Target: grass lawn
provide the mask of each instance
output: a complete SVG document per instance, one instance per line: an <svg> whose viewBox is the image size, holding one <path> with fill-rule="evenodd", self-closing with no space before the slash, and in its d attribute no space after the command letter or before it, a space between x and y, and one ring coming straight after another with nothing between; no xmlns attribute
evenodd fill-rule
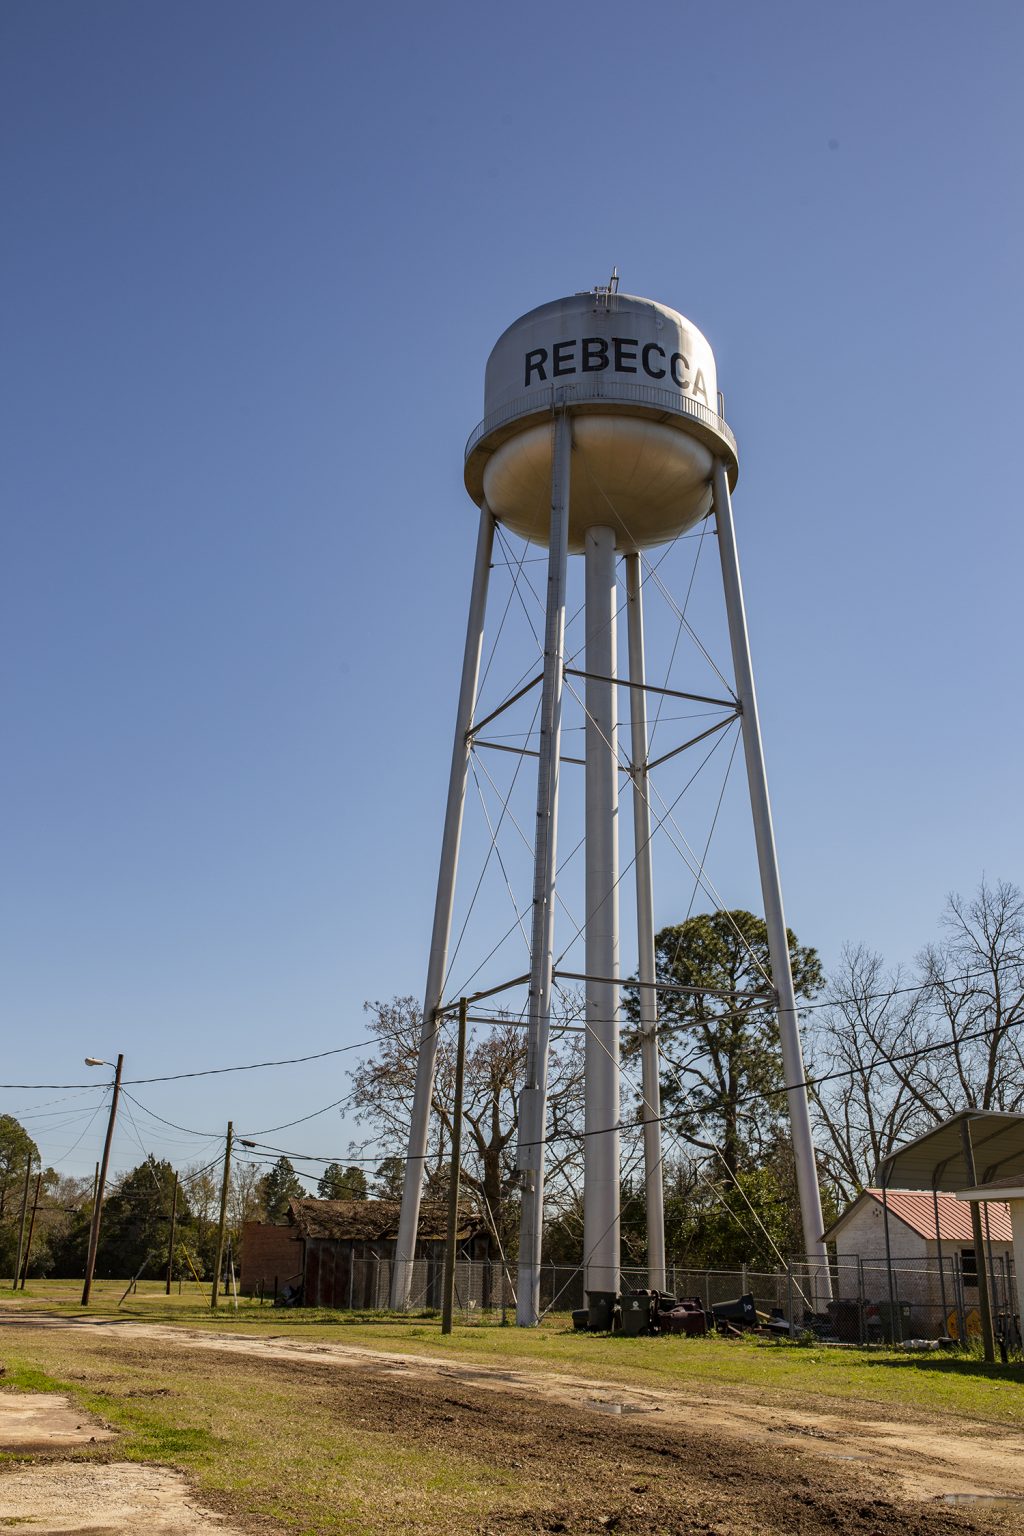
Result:
<svg viewBox="0 0 1024 1536"><path fill-rule="evenodd" d="M399 1435L364 1429L339 1407L339 1394L324 1368L274 1367L255 1359L196 1359L176 1346L76 1330L11 1330L1 1336L5 1390L62 1391L124 1433L117 1441L70 1452L65 1459L151 1461L181 1467L192 1475L204 1500L259 1528L262 1516L298 1533L343 1533L347 1536L381 1536L394 1531L435 1532L438 1504L453 1509L460 1530L474 1525L490 1509L529 1507L530 1491L522 1491L514 1474L492 1468L465 1446L420 1448ZM26 1458L0 1452L0 1461L13 1462Z"/></svg>
<svg viewBox="0 0 1024 1536"><path fill-rule="evenodd" d="M242 1297L237 1312L230 1300L211 1313L208 1293L193 1285L167 1298L159 1282L145 1282L118 1308L125 1282L101 1281L94 1286L90 1314L259 1335L278 1334L308 1342L336 1340L382 1350L425 1354L497 1364L522 1370L545 1370L615 1383L657 1388L690 1387L700 1391L737 1389L777 1404L794 1395L841 1401L852 1412L858 1399L894 1411L953 1414L977 1421L1024 1424L1024 1364L987 1366L978 1358L956 1354L911 1354L879 1349L834 1349L766 1340L627 1338L574 1334L566 1316L556 1315L535 1331L483 1322L457 1327L452 1337L442 1337L436 1316L394 1317L260 1306ZM82 1315L79 1284L44 1280L28 1287L18 1312L39 1308L70 1316Z"/></svg>

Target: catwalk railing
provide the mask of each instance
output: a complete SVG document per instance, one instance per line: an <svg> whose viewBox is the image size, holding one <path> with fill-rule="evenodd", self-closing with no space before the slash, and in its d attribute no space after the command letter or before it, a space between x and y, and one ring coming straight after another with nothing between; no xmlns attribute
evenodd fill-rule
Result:
<svg viewBox="0 0 1024 1536"><path fill-rule="evenodd" d="M827 1262L804 1256L772 1271L746 1267L719 1269L670 1264L667 1268L668 1291L677 1297L699 1297L706 1309L750 1293L759 1311L785 1319L795 1337L810 1332L847 1343L900 1342L913 1338L964 1337L981 1333L977 1276L955 1253L941 1260L842 1256ZM346 1311L385 1311L389 1305L393 1264L388 1258L349 1260L339 1252L329 1264L325 1256L307 1267L304 1283L291 1286L296 1304ZM456 1262L455 1311L461 1322L515 1317L515 1265L497 1260ZM541 1313L567 1314L586 1305L582 1268L573 1265L543 1264L541 1279ZM1009 1329L1018 1310L1012 1256L994 1253L987 1268L997 1334ZM414 1311L441 1309L444 1273L440 1258L413 1262L409 1306ZM645 1268L623 1267L622 1291L646 1289L648 1280Z"/></svg>
<svg viewBox="0 0 1024 1536"><path fill-rule="evenodd" d="M503 405L478 424L467 441L464 457L469 458L479 442L497 429L527 416L551 411L556 405L569 407L605 404L621 404L648 407L667 414L688 417L712 431L727 442L734 453L737 449L735 436L723 417L706 404L679 391L639 383L631 384L617 379L606 381L596 372L587 381L574 384L549 385L544 391L538 388Z"/></svg>

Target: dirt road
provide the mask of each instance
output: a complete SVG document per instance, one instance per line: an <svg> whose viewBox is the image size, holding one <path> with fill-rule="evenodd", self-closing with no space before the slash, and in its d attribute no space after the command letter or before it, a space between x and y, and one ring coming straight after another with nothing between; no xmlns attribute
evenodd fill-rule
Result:
<svg viewBox="0 0 1024 1536"><path fill-rule="evenodd" d="M310 1398L328 1406L337 1420L371 1433L400 1437L419 1452L460 1443L497 1468L510 1468L526 1494L522 1511L499 1510L482 1525L445 1521L445 1533L618 1532L620 1536L830 1536L951 1536L955 1532L1020 1528L1024 1502L1024 1435L1000 1425L965 1426L963 1421L888 1414L860 1403L853 1409L785 1396L772 1403L732 1386L721 1396L694 1388L666 1390L623 1388L538 1369L520 1369L373 1350L339 1343L317 1344L116 1321L75 1322L26 1315L2 1318L2 1327L86 1329L105 1338L122 1355L210 1354L226 1368L252 1376L253 1390L298 1373ZM954 1507L947 1496L981 1493L1008 1502Z"/></svg>

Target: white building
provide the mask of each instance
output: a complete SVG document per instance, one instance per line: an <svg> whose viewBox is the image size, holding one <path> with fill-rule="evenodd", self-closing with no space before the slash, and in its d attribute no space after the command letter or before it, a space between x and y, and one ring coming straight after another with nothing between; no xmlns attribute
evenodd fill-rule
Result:
<svg viewBox="0 0 1024 1536"><path fill-rule="evenodd" d="M970 1316L978 1306L977 1265L969 1207L949 1192L888 1190L886 1197L888 1208L889 1250L893 1265L893 1294L899 1304L913 1309L915 1331L929 1335L939 1331L957 1332L956 1313L962 1306L969 1328L974 1326ZM835 1246L840 1292L853 1293L855 1285L868 1298L885 1305L890 1295L882 1189L869 1187L862 1192L823 1235L827 1243ZM982 1208L983 1229L986 1233L986 1262L995 1281L995 1299L1014 1295L1011 1284L1013 1247L1009 1208L1005 1201L989 1200Z"/></svg>

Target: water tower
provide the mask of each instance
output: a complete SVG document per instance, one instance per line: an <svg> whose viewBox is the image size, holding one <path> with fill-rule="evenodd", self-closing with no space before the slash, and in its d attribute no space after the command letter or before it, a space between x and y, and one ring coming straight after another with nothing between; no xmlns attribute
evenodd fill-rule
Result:
<svg viewBox="0 0 1024 1536"><path fill-rule="evenodd" d="M520 318L498 339L486 367L484 419L468 440L465 485L481 511L425 995L418 1067L391 1303L404 1308L409 1299L438 1037L437 1017L447 961L495 523L548 550L539 735L530 956L526 1079L519 1098L518 1162L523 1190L516 1318L523 1326L537 1322L543 1213L547 1076L555 953L555 895L568 556L581 554L585 563L585 667L573 671L583 679L585 719L585 999L584 1284L589 1291L619 1289L619 1045L622 968L619 945L618 714L628 711L638 953L648 1265L652 1285L663 1286L665 1265L650 803L648 788L648 694L645 663L640 552L667 542L710 515L716 529L735 677L732 703L740 720L784 1063L806 1250L823 1258L822 1221L795 1001L730 500L738 475L737 443L722 414L714 355L704 335L679 313L657 302L620 293L616 276L607 286L542 305ZM617 676L616 558L624 559L627 596L628 677Z"/></svg>

